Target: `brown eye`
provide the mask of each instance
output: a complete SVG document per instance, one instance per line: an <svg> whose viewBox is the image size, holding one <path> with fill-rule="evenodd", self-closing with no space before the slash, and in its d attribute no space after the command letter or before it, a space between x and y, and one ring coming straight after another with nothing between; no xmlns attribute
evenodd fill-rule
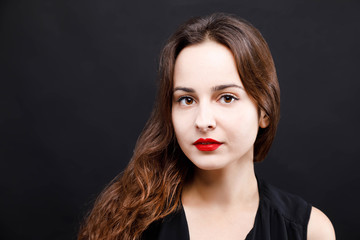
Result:
<svg viewBox="0 0 360 240"><path fill-rule="evenodd" d="M237 100L239 99L231 95L224 95L220 98L220 102L228 104L234 102L232 101Z"/></svg>
<svg viewBox="0 0 360 240"><path fill-rule="evenodd" d="M193 103L193 99L189 98L186 98L185 101L187 105L189 105Z"/></svg>
<svg viewBox="0 0 360 240"><path fill-rule="evenodd" d="M228 103L232 102L233 98L234 97L228 96L224 96L224 100L227 104Z"/></svg>
<svg viewBox="0 0 360 240"><path fill-rule="evenodd" d="M190 97L183 97L179 99L178 102L180 102L181 105L190 105L194 104L194 99Z"/></svg>

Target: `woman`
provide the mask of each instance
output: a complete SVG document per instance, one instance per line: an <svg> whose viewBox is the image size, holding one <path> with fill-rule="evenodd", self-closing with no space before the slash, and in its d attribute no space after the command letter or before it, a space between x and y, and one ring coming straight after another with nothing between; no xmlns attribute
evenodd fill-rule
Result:
<svg viewBox="0 0 360 240"><path fill-rule="evenodd" d="M124 172L117 177L104 191L97 200L79 234L79 239L260 239L311 239L335 239L334 231L331 223L323 213L300 198L273 187L255 176L253 162L262 161L268 152L275 135L280 112L279 107L280 101L279 88L274 65L268 46L258 30L245 21L226 14L214 14L204 18L195 18L182 25L169 40L162 52L160 60L160 85L155 108L136 145L133 157Z"/></svg>

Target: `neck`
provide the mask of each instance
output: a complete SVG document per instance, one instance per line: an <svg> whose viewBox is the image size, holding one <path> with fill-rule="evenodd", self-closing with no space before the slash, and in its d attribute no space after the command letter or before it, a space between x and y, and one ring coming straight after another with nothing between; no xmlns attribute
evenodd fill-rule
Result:
<svg viewBox="0 0 360 240"><path fill-rule="evenodd" d="M243 206L256 203L257 204L259 199L257 183L254 170L254 165L252 161L248 161L244 162L240 162L222 169L212 170L203 170L196 168L194 172L194 179L184 188L183 195L183 202L193 205L194 204L208 204L226 207L243 205Z"/></svg>

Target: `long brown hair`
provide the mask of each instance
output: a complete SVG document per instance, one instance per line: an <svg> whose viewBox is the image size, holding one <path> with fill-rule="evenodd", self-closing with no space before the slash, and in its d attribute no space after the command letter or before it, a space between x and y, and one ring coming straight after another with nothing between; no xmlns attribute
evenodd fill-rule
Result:
<svg viewBox="0 0 360 240"><path fill-rule="evenodd" d="M240 77L247 92L253 99L259 108L265 112L270 122L268 127L259 130L254 146L254 161L262 161L268 152L274 138L280 113L280 93L274 63L267 44L258 30L246 21L230 15L217 13L206 17L194 18L181 25L178 29L170 38L161 53L159 68L160 80L158 95L152 114L137 142L132 159L125 170L109 184L105 190L99 196L81 228L78 236L78 240L109 240L117 239L132 240L139 239L143 231L147 229L152 222L163 218L177 209L180 203L181 192L187 178L192 176L193 164L185 157L179 146L175 137L171 119L171 115L173 87L173 72L176 58L182 49L189 45L198 44L206 40L212 40L222 44L230 49L234 56Z"/></svg>

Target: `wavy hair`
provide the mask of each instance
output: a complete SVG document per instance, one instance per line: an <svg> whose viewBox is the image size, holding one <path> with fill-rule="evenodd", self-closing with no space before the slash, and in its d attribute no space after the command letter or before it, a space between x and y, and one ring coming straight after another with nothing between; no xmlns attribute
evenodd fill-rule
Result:
<svg viewBox="0 0 360 240"><path fill-rule="evenodd" d="M264 111L269 119L269 124L267 128L260 128L254 146L254 162L262 161L268 152L275 136L280 113L280 92L273 60L267 44L258 30L244 20L228 14L217 13L204 17L194 18L181 25L168 41L161 52L159 67L160 82L156 101L153 111L136 144L133 156L125 170L120 174L105 188L96 201L93 208L89 213L79 231L78 240L136 240L141 238L141 234L154 222L177 210L180 204L180 198L183 187L188 178L192 176L194 166L185 156L177 143L171 119L173 87L173 72L176 59L181 50L188 46L201 43L206 40L215 41L229 48L234 55L239 75L246 90L260 109Z"/></svg>

